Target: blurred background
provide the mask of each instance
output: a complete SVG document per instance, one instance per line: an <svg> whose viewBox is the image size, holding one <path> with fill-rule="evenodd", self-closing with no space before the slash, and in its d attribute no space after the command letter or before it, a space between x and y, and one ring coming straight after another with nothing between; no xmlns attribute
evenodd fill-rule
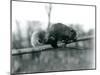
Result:
<svg viewBox="0 0 100 75"><path fill-rule="evenodd" d="M95 39L95 8L90 6L84 6L70 5L52 4L44 3L40 3L22 2L12 1L12 50L16 50L28 48L32 48L32 46L30 40L32 33L37 29L41 29L45 30L51 25L57 23L62 23L76 30L78 37L84 37L93 36ZM69 44L68 47L69 48L55 49L50 51L40 52L35 53L12 56L12 72L28 73L35 72L42 72L53 71L72 70L87 69L91 69L95 68L95 57L94 40L85 40L87 41L82 41L74 43Z"/></svg>

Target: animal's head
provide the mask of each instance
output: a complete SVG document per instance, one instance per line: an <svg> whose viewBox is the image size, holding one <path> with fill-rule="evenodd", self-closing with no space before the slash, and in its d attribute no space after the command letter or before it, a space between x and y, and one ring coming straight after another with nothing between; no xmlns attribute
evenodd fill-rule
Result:
<svg viewBox="0 0 100 75"><path fill-rule="evenodd" d="M44 36L43 41L45 44L49 44L56 39L52 36L51 36L49 31L46 31Z"/></svg>

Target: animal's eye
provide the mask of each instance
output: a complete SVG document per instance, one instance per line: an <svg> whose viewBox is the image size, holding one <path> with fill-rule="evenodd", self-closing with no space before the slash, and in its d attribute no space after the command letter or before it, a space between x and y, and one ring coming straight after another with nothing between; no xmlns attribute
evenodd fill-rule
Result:
<svg viewBox="0 0 100 75"><path fill-rule="evenodd" d="M42 41L39 39L38 41L41 43Z"/></svg>

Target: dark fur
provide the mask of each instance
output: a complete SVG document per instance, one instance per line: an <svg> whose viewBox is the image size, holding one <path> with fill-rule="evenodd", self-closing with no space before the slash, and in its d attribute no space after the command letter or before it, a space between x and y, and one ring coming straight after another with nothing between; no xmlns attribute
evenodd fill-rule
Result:
<svg viewBox="0 0 100 75"><path fill-rule="evenodd" d="M57 46L57 42L60 41L64 42L66 44L71 41L75 41L77 39L76 36L76 34L77 36L76 31L69 27L61 23L58 23L53 25L49 28L48 33L48 38L47 43L51 44L54 48L55 48L59 47Z"/></svg>

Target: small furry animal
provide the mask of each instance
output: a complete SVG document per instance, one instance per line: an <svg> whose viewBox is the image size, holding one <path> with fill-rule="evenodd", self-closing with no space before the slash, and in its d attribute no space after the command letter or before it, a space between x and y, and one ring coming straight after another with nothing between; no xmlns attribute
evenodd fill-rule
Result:
<svg viewBox="0 0 100 75"><path fill-rule="evenodd" d="M75 41L76 41L77 37L77 34L75 30L69 27L68 26L61 23L55 23L57 24L53 24L49 29L45 31L41 29L34 31L31 37L31 43L33 47L35 47L42 44L49 44L54 48L58 48L57 42L58 43L60 41L64 43L65 43L65 46L68 42Z"/></svg>
<svg viewBox="0 0 100 75"><path fill-rule="evenodd" d="M58 47L57 44L58 41L61 41L66 44L71 41L75 41L77 39L77 35L75 30L69 27L68 26L61 23L55 23L57 24L53 24L49 29L48 34L48 38L47 43L51 44L53 46L51 47L57 48Z"/></svg>

